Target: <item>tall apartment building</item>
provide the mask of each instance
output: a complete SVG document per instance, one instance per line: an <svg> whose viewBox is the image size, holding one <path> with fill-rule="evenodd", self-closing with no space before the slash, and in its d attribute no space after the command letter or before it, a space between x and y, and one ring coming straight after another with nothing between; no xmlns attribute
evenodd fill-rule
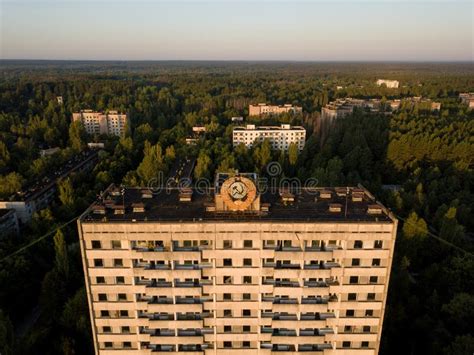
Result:
<svg viewBox="0 0 474 355"><path fill-rule="evenodd" d="M399 81L395 80L379 79L376 82L377 85L380 86L384 84L385 84L387 88L398 88L399 86Z"/></svg>
<svg viewBox="0 0 474 355"><path fill-rule="evenodd" d="M244 127L237 127L233 129L233 146L235 147L242 143L247 147L252 147L257 142L261 142L266 139L268 139L272 145L272 149L287 151L292 143L296 144L299 151L303 150L305 144L306 130L300 126L292 126L288 124L283 124L280 126L256 126L251 124Z"/></svg>
<svg viewBox="0 0 474 355"><path fill-rule="evenodd" d="M249 116L275 115L286 113L302 113L302 107L294 106L290 104L280 105L268 105L265 103L260 103L256 105L249 105Z"/></svg>
<svg viewBox="0 0 474 355"><path fill-rule="evenodd" d="M101 112L95 112L92 110L82 110L77 113L73 113L73 122L79 121L82 122L87 133L92 134L104 134L120 136L124 134L128 122L128 118L127 114L116 112L118 111L109 111L105 113Z"/></svg>
<svg viewBox="0 0 474 355"><path fill-rule="evenodd" d="M293 354L302 352L315 355L343 354L376 355L379 348L397 225L397 220L363 188L336 188L268 189L262 193L257 189L256 174L227 175L219 173L213 187L204 193L189 189L164 191L156 193L146 189L134 188L120 189L113 186L79 218L78 225L95 350L100 355L169 354Z"/></svg>
<svg viewBox="0 0 474 355"><path fill-rule="evenodd" d="M474 93L472 92L470 93L461 93L459 94L459 98L460 98L462 103L468 105L468 109L474 109Z"/></svg>

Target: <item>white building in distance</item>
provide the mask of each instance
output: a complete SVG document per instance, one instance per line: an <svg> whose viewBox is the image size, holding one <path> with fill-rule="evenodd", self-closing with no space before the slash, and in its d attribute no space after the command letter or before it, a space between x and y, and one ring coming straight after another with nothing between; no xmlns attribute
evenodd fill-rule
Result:
<svg viewBox="0 0 474 355"><path fill-rule="evenodd" d="M379 79L378 79L376 83L379 87L380 86L384 84L385 84L387 88L398 88L399 86L399 81L395 80Z"/></svg>
<svg viewBox="0 0 474 355"><path fill-rule="evenodd" d="M243 143L246 147L252 147L255 142L261 142L268 138L274 150L282 150L287 151L291 143L295 143L297 146L299 151L303 150L305 144L306 130L300 126L292 126L288 124L283 124L280 126L262 126L248 125L245 127L236 127L233 131L233 146L235 147Z"/></svg>
<svg viewBox="0 0 474 355"><path fill-rule="evenodd" d="M109 111L105 113L101 112L96 112L88 109L86 110L82 110L77 113L73 113L73 122L81 121L83 124L87 133L92 134L103 134L120 136L124 134L128 121L127 114L121 113L117 111Z"/></svg>

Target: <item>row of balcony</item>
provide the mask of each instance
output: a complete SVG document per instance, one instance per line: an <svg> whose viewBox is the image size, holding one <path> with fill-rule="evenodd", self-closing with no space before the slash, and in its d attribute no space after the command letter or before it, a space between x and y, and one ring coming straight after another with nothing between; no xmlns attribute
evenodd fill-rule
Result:
<svg viewBox="0 0 474 355"><path fill-rule="evenodd" d="M151 320L162 320L166 321L181 320L203 320L207 318L213 318L213 312L191 313L176 313L176 315L173 313L153 313L151 314L143 312L139 312L138 315L139 318L147 318ZM331 318L335 318L335 314L331 312L310 312L306 313L301 313L298 319L302 321L307 320L325 320ZM297 322L298 318L297 314L282 313L272 312L267 312L261 311L261 318L270 318L273 320L293 320Z"/></svg>
<svg viewBox="0 0 474 355"><path fill-rule="evenodd" d="M200 270L213 267L212 263L206 262L207 263L202 262L195 264L182 264L177 262L171 263L157 263L139 262L135 262L133 265L134 268L142 268L146 270ZM284 269L325 269L340 268L341 266L339 263L330 261L332 262L323 262L306 264L302 265L298 263L264 262L263 265L264 268ZM223 266L216 266L216 268L236 268L231 265L225 265Z"/></svg>

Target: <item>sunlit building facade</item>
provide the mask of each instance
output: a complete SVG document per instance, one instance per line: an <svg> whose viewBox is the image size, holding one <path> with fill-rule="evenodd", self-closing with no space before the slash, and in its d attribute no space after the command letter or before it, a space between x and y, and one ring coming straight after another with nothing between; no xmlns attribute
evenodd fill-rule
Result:
<svg viewBox="0 0 474 355"><path fill-rule="evenodd" d="M260 192L255 174L219 174L211 188L204 193L189 189L156 192L140 188L123 190L112 186L79 218L78 225L96 354L106 355L123 354L292 354L296 353L374 355L378 353L397 226L397 220L363 188L275 188Z"/></svg>

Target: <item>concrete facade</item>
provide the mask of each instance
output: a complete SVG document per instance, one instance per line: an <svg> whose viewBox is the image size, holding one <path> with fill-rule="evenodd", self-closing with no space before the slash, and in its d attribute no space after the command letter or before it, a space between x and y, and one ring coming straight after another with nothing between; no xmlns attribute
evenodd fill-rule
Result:
<svg viewBox="0 0 474 355"><path fill-rule="evenodd" d="M282 124L280 127L276 126L262 126L248 125L245 127L237 127L233 129L233 146L235 147L242 143L247 147L252 147L255 142L261 142L266 139L269 140L274 150L282 150L287 151L292 143L296 144L299 151L303 150L305 144L306 130L300 126L291 126L287 124Z"/></svg>
<svg viewBox="0 0 474 355"><path fill-rule="evenodd" d="M95 112L91 110L82 110L77 113L73 113L73 122L79 121L82 122L87 133L92 134L104 134L120 136L124 134L128 123L128 118L127 114L116 112L118 111L108 111L107 113L99 112Z"/></svg>
<svg viewBox="0 0 474 355"><path fill-rule="evenodd" d="M302 113L302 107L294 106L290 104L280 105L268 105L265 103L260 103L256 105L249 105L249 116L275 115L278 115L284 113Z"/></svg>
<svg viewBox="0 0 474 355"><path fill-rule="evenodd" d="M379 87L380 86L384 84L385 84L387 88L398 88L399 86L399 81L395 80L379 79L378 79L376 83Z"/></svg>
<svg viewBox="0 0 474 355"><path fill-rule="evenodd" d="M127 189L122 197L119 188L113 187L79 219L78 225L96 354L201 354L335 354L374 355L378 353L397 226L397 220L365 190L356 188L322 189L293 193L286 189L279 192L262 194L251 188L247 200L236 193L235 200L224 194L236 183L227 179L206 196L198 196L190 190L166 196L143 189ZM243 202L235 211L229 210L241 197Z"/></svg>

